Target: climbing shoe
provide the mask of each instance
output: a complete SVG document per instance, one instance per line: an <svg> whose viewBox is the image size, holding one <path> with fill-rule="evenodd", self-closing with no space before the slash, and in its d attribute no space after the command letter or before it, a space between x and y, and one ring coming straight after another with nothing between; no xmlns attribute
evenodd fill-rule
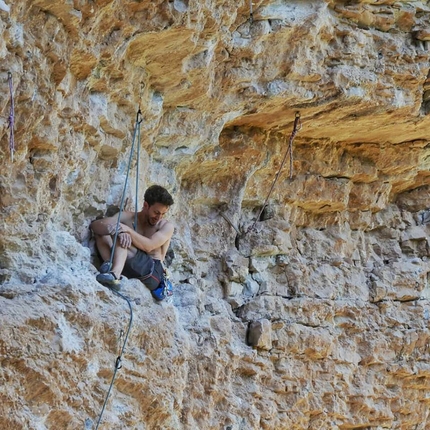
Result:
<svg viewBox="0 0 430 430"><path fill-rule="evenodd" d="M126 279L122 276L118 279L114 273L112 272L108 272L106 273L100 273L96 276L96 280L103 285L108 287L116 291L120 291L122 286L122 281Z"/></svg>
<svg viewBox="0 0 430 430"><path fill-rule="evenodd" d="M102 274L107 273L109 272L111 268L111 264L110 261L104 261L100 267L99 272Z"/></svg>
<svg viewBox="0 0 430 430"><path fill-rule="evenodd" d="M164 300L169 297L173 295L173 286L169 279L163 279L157 289L151 291L152 296L155 300L160 301Z"/></svg>
<svg viewBox="0 0 430 430"><path fill-rule="evenodd" d="M164 281L166 285L166 291L165 289L166 294L166 298L167 297L173 296L173 285L170 281L169 279L165 279Z"/></svg>

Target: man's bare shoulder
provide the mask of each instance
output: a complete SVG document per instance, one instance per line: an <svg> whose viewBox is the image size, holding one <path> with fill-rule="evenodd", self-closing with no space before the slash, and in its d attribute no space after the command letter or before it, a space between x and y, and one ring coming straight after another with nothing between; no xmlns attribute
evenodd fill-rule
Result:
<svg viewBox="0 0 430 430"><path fill-rule="evenodd" d="M132 224L134 221L135 212L128 211L124 211L121 213L121 217L120 219L122 223L127 224Z"/></svg>
<svg viewBox="0 0 430 430"><path fill-rule="evenodd" d="M131 219L133 219L135 215L135 212L133 211L123 211L121 215L121 217L125 217Z"/></svg>
<svg viewBox="0 0 430 430"><path fill-rule="evenodd" d="M164 219L160 221L159 220L158 226L157 224L158 230L165 229L171 229L173 230L175 228L173 223L168 220Z"/></svg>

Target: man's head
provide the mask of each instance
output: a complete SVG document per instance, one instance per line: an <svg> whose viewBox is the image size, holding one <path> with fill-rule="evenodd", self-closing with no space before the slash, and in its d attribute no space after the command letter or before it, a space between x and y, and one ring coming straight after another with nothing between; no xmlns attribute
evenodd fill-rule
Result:
<svg viewBox="0 0 430 430"><path fill-rule="evenodd" d="M146 191L144 195L144 201L148 203L149 207L156 203L160 203L166 206L171 206L174 202L172 197L166 189L159 185L151 185Z"/></svg>
<svg viewBox="0 0 430 430"><path fill-rule="evenodd" d="M169 208L174 202L172 197L168 191L164 188L158 185L153 185L147 189L144 195L144 209L146 212L148 218L148 222L152 225L156 225L164 216L167 212Z"/></svg>

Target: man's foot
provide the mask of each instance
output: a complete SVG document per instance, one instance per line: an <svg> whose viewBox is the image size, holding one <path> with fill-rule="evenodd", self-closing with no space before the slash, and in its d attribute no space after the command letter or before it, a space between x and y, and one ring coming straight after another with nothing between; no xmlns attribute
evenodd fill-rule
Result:
<svg viewBox="0 0 430 430"><path fill-rule="evenodd" d="M122 282L125 278L122 276L118 279L115 274L114 272L109 272L107 273L100 273L96 276L96 280L103 285L104 285L116 291L120 291L122 286L121 280Z"/></svg>
<svg viewBox="0 0 430 430"><path fill-rule="evenodd" d="M151 291L152 296L155 300L160 301L164 300L169 297L173 295L173 286L169 280L168 279L164 279L156 289Z"/></svg>
<svg viewBox="0 0 430 430"><path fill-rule="evenodd" d="M99 272L103 274L109 272L111 268L111 264L110 261L104 261L100 267Z"/></svg>
<svg viewBox="0 0 430 430"><path fill-rule="evenodd" d="M169 279L165 279L166 289L166 297L174 296L173 295L173 285Z"/></svg>

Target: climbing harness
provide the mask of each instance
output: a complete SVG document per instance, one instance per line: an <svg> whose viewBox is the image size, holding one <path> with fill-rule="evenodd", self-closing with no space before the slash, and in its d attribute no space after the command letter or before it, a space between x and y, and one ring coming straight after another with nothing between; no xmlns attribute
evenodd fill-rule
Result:
<svg viewBox="0 0 430 430"><path fill-rule="evenodd" d="M13 163L14 159L15 144L14 137L14 131L15 111L13 91L13 80L12 73L8 71L8 79L10 94L10 112L8 120L8 128L10 129L9 142L9 147L11 156L11 160Z"/></svg>
<svg viewBox="0 0 430 430"><path fill-rule="evenodd" d="M129 298L117 291L112 290L114 294L118 295L118 296L127 301L129 307L130 313L130 317L128 327L124 339L122 346L119 353L118 357L116 358L114 371L110 385L104 401L100 415L96 425L95 430L98 430L107 402L113 386L117 371L122 368L122 356L124 352L127 341L132 324L133 318L133 312L130 300ZM120 341L124 334L123 330L121 330L120 338L119 341Z"/></svg>
<svg viewBox="0 0 430 430"><path fill-rule="evenodd" d="M114 238L113 239L109 263L109 270L111 269L113 262L116 244L119 232L119 227L121 215L124 209L124 204L132 160L136 143L137 142L136 182L135 191L135 213L133 226L135 231L137 227L138 197L139 165L141 137L140 131L141 125L143 120L140 105L142 93L144 87L142 83L138 110L136 116L131 149L127 168L127 172L121 200ZM101 421L117 372L122 366L121 361L131 327L133 318L133 312L130 300L129 298L112 288L109 288L112 292L127 302L130 312L130 318L127 331L124 340L120 353L116 359L114 371L111 382L95 429L97 430Z"/></svg>
<svg viewBox="0 0 430 430"><path fill-rule="evenodd" d="M289 154L290 168L289 177L291 181L293 173L293 152L292 147L294 139L296 135L302 128L300 117L300 113L296 112L293 128L289 141L289 145L276 175L273 182L268 194L260 211L251 227L247 230L245 234L249 233L250 231L254 230L255 227L267 205L268 201L278 179Z"/></svg>

